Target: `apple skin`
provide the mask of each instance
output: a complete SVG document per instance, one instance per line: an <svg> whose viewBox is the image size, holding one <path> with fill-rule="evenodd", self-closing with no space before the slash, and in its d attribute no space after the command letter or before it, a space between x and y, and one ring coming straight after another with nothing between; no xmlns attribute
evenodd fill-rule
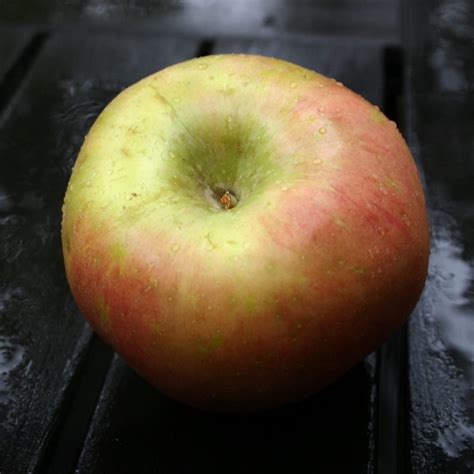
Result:
<svg viewBox="0 0 474 474"><path fill-rule="evenodd" d="M63 207L62 238L67 279L81 312L94 328L137 372L164 393L187 404L211 411L254 412L305 398L329 384L374 349L403 324L414 307L424 286L429 254L429 231L422 187L410 151L396 127L376 107L332 79L284 61L254 55L220 55L200 58L175 65L148 77L120 93L99 116L85 140L71 176ZM230 190L239 202L228 210L219 205L219 195Z"/></svg>

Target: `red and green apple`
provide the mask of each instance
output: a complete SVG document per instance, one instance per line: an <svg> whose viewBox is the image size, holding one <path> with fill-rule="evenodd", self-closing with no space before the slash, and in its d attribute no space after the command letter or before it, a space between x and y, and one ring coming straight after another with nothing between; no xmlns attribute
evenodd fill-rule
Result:
<svg viewBox="0 0 474 474"><path fill-rule="evenodd" d="M423 191L412 156L397 127L374 106L334 80L282 60L252 55L215 55L179 63L146 78L119 94L100 114L86 138L74 168L64 200L62 238L67 277L78 306L93 328L141 375L165 394L193 406L216 411L254 411L306 398L333 381L380 344L406 320L417 301L425 281L429 251L429 236Z"/></svg>

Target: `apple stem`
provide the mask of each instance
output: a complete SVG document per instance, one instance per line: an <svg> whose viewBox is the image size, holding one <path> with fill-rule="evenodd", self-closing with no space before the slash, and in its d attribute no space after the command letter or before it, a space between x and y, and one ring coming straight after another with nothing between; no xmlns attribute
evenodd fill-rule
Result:
<svg viewBox="0 0 474 474"><path fill-rule="evenodd" d="M228 191L224 191L226 192L221 196L219 200L224 209L229 209L233 208L237 204L237 200L233 194Z"/></svg>

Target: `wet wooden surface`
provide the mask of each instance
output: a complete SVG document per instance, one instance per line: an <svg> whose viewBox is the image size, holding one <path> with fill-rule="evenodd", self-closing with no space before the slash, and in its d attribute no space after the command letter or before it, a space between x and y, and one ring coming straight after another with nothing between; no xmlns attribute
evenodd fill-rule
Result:
<svg viewBox="0 0 474 474"><path fill-rule="evenodd" d="M331 471L382 473L465 473L474 471L473 342L474 159L473 30L474 8L468 0L402 2L403 34L393 25L394 2L360 0L358 17L349 5L340 19L322 20L331 7L324 2L270 9L270 2L237 34L229 25L240 15L247 16L243 5L233 20L204 28L204 13L175 8L170 2L102 2L71 2L71 9L55 9L38 0L24 11L2 2L0 7L0 77L0 472L108 473L149 472L191 473L198 472L326 472ZM84 135L104 105L128 84L167 65L193 56L217 52L249 52L278 56L331 75L383 107L387 114L401 123L425 181L432 224L433 242L429 281L408 327L324 392L302 403L256 417L211 416L169 400L139 378L93 334L76 309L65 280L59 237L61 204L67 181ZM99 5L134 21L124 29L110 23L85 27L93 20L103 21L107 14ZM191 22L186 34L170 18L174 16ZM75 18L81 26L65 28L58 23ZM370 10L380 21L369 29ZM346 1L333 7L342 11Z"/></svg>
<svg viewBox="0 0 474 474"><path fill-rule="evenodd" d="M434 472L461 473L474 473L474 210L474 3L469 1L454 2L445 0L405 3L404 8L406 19L404 41L406 53L406 72L405 76L407 137L411 148L423 172L432 228L432 249L428 282L423 296L410 322L409 339L411 458L414 472L426 474Z"/></svg>
<svg viewBox="0 0 474 474"><path fill-rule="evenodd" d="M0 135L1 217L2 234L1 259L4 265L2 273L2 317L0 321L1 347L4 360L2 377L5 394L0 405L1 424L0 451L3 455L2 465L5 472L26 472L43 464L54 431L59 427L68 405L74 399L75 379L79 374L90 345L92 332L78 313L70 295L64 273L60 241L60 219L62 200L70 173L83 137L100 110L125 86L170 63L192 57L199 46L199 38L148 37L140 38L112 35L102 36L83 33L49 37L32 65L3 124Z"/></svg>
<svg viewBox="0 0 474 474"><path fill-rule="evenodd" d="M27 28L9 27L4 26L1 31L0 40L0 81L5 80L5 74L12 69L15 61L26 47L32 36L32 30Z"/></svg>
<svg viewBox="0 0 474 474"><path fill-rule="evenodd" d="M399 6L397 0L227 0L75 0L61 1L39 0L17 0L13 2L0 2L0 18L10 22L24 22L51 26L64 25L70 23L96 24L102 27L111 23L119 24L121 28L149 29L160 32L167 31L214 35L223 33L252 34L258 31L275 35L283 33L341 35L356 37L380 38L393 42L399 42Z"/></svg>

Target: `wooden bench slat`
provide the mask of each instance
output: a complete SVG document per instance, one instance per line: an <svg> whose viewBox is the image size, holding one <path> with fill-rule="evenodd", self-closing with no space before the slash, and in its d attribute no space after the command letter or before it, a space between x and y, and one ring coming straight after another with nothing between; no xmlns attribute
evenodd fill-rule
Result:
<svg viewBox="0 0 474 474"><path fill-rule="evenodd" d="M40 465L65 403L65 395L89 346L92 332L80 316L70 295L64 273L60 239L60 224L62 200L71 170L84 135L100 110L125 86L171 63L193 56L199 45L195 38L183 38L113 35L106 36L74 31L52 37L37 59L0 130L0 261L3 266L0 277L0 451L0 472L30 472Z"/></svg>
<svg viewBox="0 0 474 474"><path fill-rule="evenodd" d="M178 472L182 473L209 472L241 473L246 472L304 472L342 468L349 472L366 472L373 467L373 434L375 386L374 379L375 356L371 355L364 364L360 364L326 390L307 401L259 416L226 416L203 413L174 402L155 390L140 378L118 357L113 362L86 440L77 471L84 474L106 472ZM377 103L381 103L383 72L381 43L367 42L348 48L343 41L318 39L313 42L257 39L218 38L213 53L248 52L279 56L337 77L368 96ZM371 71L369 84L357 76L367 76L367 71Z"/></svg>
<svg viewBox="0 0 474 474"><path fill-rule="evenodd" d="M397 0L365 0L335 1L293 0L284 2L280 0L224 1L197 1L179 2L172 0L109 0L105 4L98 1L70 0L66 2L52 2L48 0L35 0L33 8L27 8L20 2L0 2L0 18L9 21L24 21L36 23L53 23L59 19L63 22L85 22L96 23L102 26L110 22L119 23L120 27L128 27L132 24L153 28L157 31L167 30L178 33L193 31L198 33L217 34L239 33L252 34L262 30L275 33L288 32L311 34L345 35L386 38L392 41L398 41L399 23L398 4Z"/></svg>
<svg viewBox="0 0 474 474"><path fill-rule="evenodd" d="M409 354L412 443L411 447L413 472L421 474L439 472L474 473L474 370L474 305L473 288L474 232L474 84L474 30L472 24L474 5L471 1L423 0L412 2L405 0L404 5L404 44L407 61L405 84L407 103L406 119L410 146L423 172L430 214L432 242L429 276L423 297L410 324L409 339Z"/></svg>
<svg viewBox="0 0 474 474"><path fill-rule="evenodd" d="M0 85L3 80L7 72L11 69L18 58L33 36L33 30L25 27L17 27L2 25L0 25Z"/></svg>
<svg viewBox="0 0 474 474"><path fill-rule="evenodd" d="M371 390L370 377L364 367L360 365L316 397L295 405L257 416L238 416L210 414L187 407L162 395L137 375L117 356L108 375L76 472L87 474L108 472L121 473L137 472L150 473L201 473L287 472L298 473L334 468L349 469L351 473L366 473L368 468L368 431Z"/></svg>

